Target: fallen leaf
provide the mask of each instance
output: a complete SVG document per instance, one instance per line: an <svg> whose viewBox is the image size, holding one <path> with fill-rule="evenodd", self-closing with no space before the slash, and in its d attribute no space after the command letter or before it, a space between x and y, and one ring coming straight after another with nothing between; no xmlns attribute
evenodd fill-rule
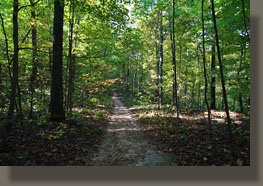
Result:
<svg viewBox="0 0 263 186"><path fill-rule="evenodd" d="M57 152L58 151L57 147L56 149L52 150L52 152Z"/></svg>
<svg viewBox="0 0 263 186"><path fill-rule="evenodd" d="M163 152L159 151L156 152L159 154L163 154Z"/></svg>
<svg viewBox="0 0 263 186"><path fill-rule="evenodd" d="M239 166L243 166L243 164L242 160L238 159L237 160L237 165Z"/></svg>

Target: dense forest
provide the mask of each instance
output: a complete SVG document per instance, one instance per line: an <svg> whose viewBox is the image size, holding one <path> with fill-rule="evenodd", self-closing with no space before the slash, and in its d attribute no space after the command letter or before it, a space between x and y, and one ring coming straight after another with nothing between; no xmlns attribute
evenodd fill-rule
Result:
<svg viewBox="0 0 263 186"><path fill-rule="evenodd" d="M250 165L250 13L250 0L1 0L0 7L0 165L129 165L142 166L161 165L186 166L196 165L245 166Z"/></svg>

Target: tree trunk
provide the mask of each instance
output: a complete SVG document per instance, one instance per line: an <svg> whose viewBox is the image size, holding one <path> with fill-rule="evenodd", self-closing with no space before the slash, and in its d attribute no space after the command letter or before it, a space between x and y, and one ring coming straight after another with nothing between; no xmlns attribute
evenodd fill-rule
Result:
<svg viewBox="0 0 263 186"><path fill-rule="evenodd" d="M34 84L36 79L37 73L37 60L38 56L37 49L37 31L35 23L32 28L32 44L33 48L32 63L32 71L30 83L31 98L30 103L30 109L29 118L32 118L33 116L33 104L34 92L35 92L34 88ZM32 10L31 12L31 16L34 23L35 21L36 15L34 10ZM30 0L30 4L33 6L34 3L33 0Z"/></svg>
<svg viewBox="0 0 263 186"><path fill-rule="evenodd" d="M211 0L212 7L212 11L214 27L216 40L217 53L219 65L220 67L220 73L222 88L223 98L225 109L226 114L227 118L227 122L229 135L229 140L231 147L230 146L232 154L234 155L232 131L231 125L231 121L229 113L227 97L225 87L225 83L223 69L223 65L221 59L220 49L219 42L218 34L216 20L214 4L214 0Z"/></svg>
<svg viewBox="0 0 263 186"><path fill-rule="evenodd" d="M130 74L129 65L129 61L127 65L127 69L126 82L126 92L129 98L129 78Z"/></svg>
<svg viewBox="0 0 263 186"><path fill-rule="evenodd" d="M133 96L135 96L135 90L136 76L137 74L136 67L137 66L133 67L133 81L132 79L133 86L132 84L133 90Z"/></svg>
<svg viewBox="0 0 263 186"><path fill-rule="evenodd" d="M62 47L63 41L63 27L64 5L64 0L55 0L54 3L54 23L53 36L54 40L53 47L53 56L52 73L51 94L51 101L50 106L51 118L50 116L51 121L63 121L65 118L65 114L63 106L63 82L62 78L63 74L62 66L63 62L63 45Z"/></svg>
<svg viewBox="0 0 263 186"><path fill-rule="evenodd" d="M18 58L19 54L18 45L18 0L14 0L13 3L13 35L14 51L13 60L12 73L13 75L11 84L11 88L10 103L8 111L8 118L10 122L7 127L7 133L9 133L12 127L13 123L14 113L14 109L16 102L17 91L18 77Z"/></svg>
<svg viewBox="0 0 263 186"><path fill-rule="evenodd" d="M12 82L12 78L11 65L11 61L9 55L9 45L6 32L4 22L4 20L0 11L0 16L1 20L3 33L5 38L5 45L6 45L5 47L6 55L8 62L8 69L10 80L10 82Z"/></svg>
<svg viewBox="0 0 263 186"><path fill-rule="evenodd" d="M199 79L198 84L198 110L200 110L200 106L201 102L200 104L201 100L200 102L201 97L200 99L201 95L201 84ZM197 47L196 52L197 60L198 70L200 67L200 63L199 48L199 43L197 43ZM199 72L199 70L197 71ZM197 74L199 75L199 73Z"/></svg>
<svg viewBox="0 0 263 186"><path fill-rule="evenodd" d="M204 71L205 87L205 102L207 107L208 113L208 123L209 137L211 141L212 139L211 127L210 110L209 105L207 97L208 82L207 79L206 62L205 44L205 40L204 27L204 0L202 0L202 32L203 48L203 67Z"/></svg>
<svg viewBox="0 0 263 186"><path fill-rule="evenodd" d="M68 72L69 76L68 81L68 87L67 100L66 104L67 112L69 109L71 113L72 109L72 100L73 82L73 59L72 55L73 43L73 35L74 21L75 5L74 5L71 0L70 10L70 14L71 16L69 22L70 28L69 33L70 31L69 38L69 46L68 57L69 65Z"/></svg>
<svg viewBox="0 0 263 186"><path fill-rule="evenodd" d="M250 38L247 28L246 19L245 9L244 0L240 0L242 1L242 6L243 20L244 23L245 33L248 37L249 40Z"/></svg>
<svg viewBox="0 0 263 186"><path fill-rule="evenodd" d="M239 99L240 111L242 113L244 112L243 107L243 103L241 89L242 87L240 85L240 73L242 69L243 53L243 46L241 42L241 50L240 59L239 66L237 74L237 88L239 92L239 97L238 95Z"/></svg>
<svg viewBox="0 0 263 186"><path fill-rule="evenodd" d="M210 108L212 109L216 109L216 87L215 80L216 82L215 71L215 46L213 43L212 47L212 51L211 64L211 85L210 83L211 91L211 101Z"/></svg>
<svg viewBox="0 0 263 186"><path fill-rule="evenodd" d="M179 107L178 103L177 88L177 82L176 65L176 56L175 39L175 8L175 4L174 0L173 0L172 5L172 13L173 11L172 18L172 24L171 21L169 7L169 3L168 6L169 24L170 32L171 48L172 52L173 70L173 98L172 103L176 105L177 120L178 118L179 120Z"/></svg>
<svg viewBox="0 0 263 186"><path fill-rule="evenodd" d="M159 106L158 104L159 109L160 109L163 103L163 42L164 38L163 33L163 15L161 10L160 12L160 29L159 27L160 31L160 62L159 66L160 64L159 71Z"/></svg>
<svg viewBox="0 0 263 186"><path fill-rule="evenodd" d="M70 79L69 83L70 83L69 89L70 87L69 100L69 104L70 112L72 112L73 104L74 103L73 100L74 90L75 92L74 85L75 72L76 64L76 55L77 55L75 51L73 49L72 64L72 69L70 75ZM78 32L79 31L75 31L74 48L78 47L77 46L77 38ZM78 18L76 22L77 26L79 23L79 19L80 21L79 15ZM77 30L77 28L75 29Z"/></svg>
<svg viewBox="0 0 263 186"><path fill-rule="evenodd" d="M131 68L131 91L133 97L134 94L134 66L132 63Z"/></svg>
<svg viewBox="0 0 263 186"><path fill-rule="evenodd" d="M159 72L160 64L159 66L160 62L159 53L158 41L157 43L158 39L158 33L156 28L155 31L155 48L156 52L155 50L156 54L156 72L157 78L156 78L157 94L158 104L158 108L160 108L159 101ZM159 22L158 17L157 15L156 22L156 27L157 27Z"/></svg>

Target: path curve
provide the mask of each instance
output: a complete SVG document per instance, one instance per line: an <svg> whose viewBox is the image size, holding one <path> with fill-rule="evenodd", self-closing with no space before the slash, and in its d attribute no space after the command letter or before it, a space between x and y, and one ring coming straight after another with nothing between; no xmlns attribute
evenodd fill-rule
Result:
<svg viewBox="0 0 263 186"><path fill-rule="evenodd" d="M113 91L112 99L113 99L115 105L113 113L110 118L109 126L107 126L105 135L104 135L100 145L98 148L98 152L94 153L91 159L94 166L148 166L169 165L169 159L161 155L157 154L149 144L142 129L135 121L132 117L130 110L122 103L116 91Z"/></svg>

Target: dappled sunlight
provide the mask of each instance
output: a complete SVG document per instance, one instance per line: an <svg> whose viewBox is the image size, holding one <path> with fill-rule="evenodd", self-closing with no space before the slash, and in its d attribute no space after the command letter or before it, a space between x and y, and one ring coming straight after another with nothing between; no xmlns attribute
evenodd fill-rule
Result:
<svg viewBox="0 0 263 186"><path fill-rule="evenodd" d="M132 117L128 114L124 114L120 115L118 112L118 115L111 116L111 119L116 121L117 120L118 121L120 119L127 120L127 121L132 119Z"/></svg>
<svg viewBox="0 0 263 186"><path fill-rule="evenodd" d="M180 114L180 119L183 119L192 121L196 120L200 120L204 119L203 115L190 115ZM176 118L176 116L173 117Z"/></svg>
<svg viewBox="0 0 263 186"><path fill-rule="evenodd" d="M226 112L222 110L211 110L211 120L214 121L218 122L219 123L225 123L226 119ZM231 111L229 111L230 118L231 118L233 123L238 124L242 124L242 119L248 119L248 116L243 115L243 114ZM204 113L206 119L208 116L208 112L206 111Z"/></svg>
<svg viewBox="0 0 263 186"><path fill-rule="evenodd" d="M158 155L172 152L171 165L250 165L250 123L251 103L250 46L251 32L249 0L233 1L220 0L200 1L189 0L171 1L163 1L135 0L131 1L109 0L67 0L2 0L0 8L1 33L0 90L0 165L105 165L120 165L135 166L168 165Z"/></svg>
<svg viewBox="0 0 263 186"><path fill-rule="evenodd" d="M84 110L82 108L78 108L74 107L73 109L72 107L72 111L80 113Z"/></svg>
<svg viewBox="0 0 263 186"><path fill-rule="evenodd" d="M110 132L119 132L132 131L140 131L143 129L137 128L119 128L117 129L108 129L105 131Z"/></svg>

